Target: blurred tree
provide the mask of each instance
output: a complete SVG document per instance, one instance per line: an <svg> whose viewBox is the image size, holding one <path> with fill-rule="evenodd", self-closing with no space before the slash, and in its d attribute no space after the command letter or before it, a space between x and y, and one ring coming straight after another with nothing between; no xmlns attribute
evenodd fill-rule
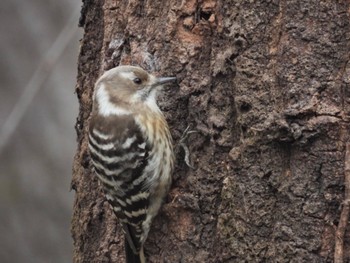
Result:
<svg viewBox="0 0 350 263"><path fill-rule="evenodd" d="M72 210L73 194L69 192L72 159L75 149L74 123L78 109L73 89L76 76L76 62L80 35L77 27L79 12L75 14L76 20L71 22L72 12L79 9L80 3L71 1L39 0L32 1L18 0L1 0L0 17L0 48L1 52L0 67L0 165L1 169L0 180L0 261L6 263L20 262L35 263L45 262L60 263L70 262L72 257L72 241L69 229ZM67 23L71 23L69 40L67 44L52 47L57 37ZM51 55L61 51L59 58L53 60ZM42 68L43 60L46 64Z"/></svg>
<svg viewBox="0 0 350 263"><path fill-rule="evenodd" d="M85 31L79 61L77 92L80 102L80 111L76 126L79 142L78 152L75 157L72 187L76 192L72 230L74 242L74 262L120 262L123 257L123 236L91 170L86 136L94 84L97 78L104 71L120 64L134 64L164 75L177 75L180 88L169 90L160 99L161 107L165 113L176 143L189 123L200 132L191 140L191 153L197 169L189 170L183 163L183 153L179 152L172 190L168 199L154 225L145 247L151 262L344 262L350 261L349 200L349 136L350 30L348 1L230 1L226 0L180 1L125 1L85 1L80 22Z"/></svg>

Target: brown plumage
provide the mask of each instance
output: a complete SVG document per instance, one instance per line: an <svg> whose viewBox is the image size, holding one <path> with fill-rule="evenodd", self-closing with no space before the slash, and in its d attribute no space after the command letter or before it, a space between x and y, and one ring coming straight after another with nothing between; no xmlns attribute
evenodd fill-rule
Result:
<svg viewBox="0 0 350 263"><path fill-rule="evenodd" d="M171 136L165 118L156 103L156 96L160 87L164 84L175 80L175 78L157 78L138 67L126 66L120 66L105 72L96 83L95 88L93 109L89 129L89 146L95 172L102 183L106 196L123 227L126 238L126 258L128 263L145 262L143 251L143 245L148 235L151 223L158 212L163 200L169 189L171 182L171 177L174 161Z"/></svg>

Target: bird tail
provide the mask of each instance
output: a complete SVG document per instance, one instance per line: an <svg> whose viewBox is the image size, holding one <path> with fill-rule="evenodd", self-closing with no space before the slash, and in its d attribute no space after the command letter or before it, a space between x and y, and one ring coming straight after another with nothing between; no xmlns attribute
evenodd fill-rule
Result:
<svg viewBox="0 0 350 263"><path fill-rule="evenodd" d="M125 240L125 247L126 263L146 263L144 253L143 247L142 246L138 254L135 254L126 238Z"/></svg>

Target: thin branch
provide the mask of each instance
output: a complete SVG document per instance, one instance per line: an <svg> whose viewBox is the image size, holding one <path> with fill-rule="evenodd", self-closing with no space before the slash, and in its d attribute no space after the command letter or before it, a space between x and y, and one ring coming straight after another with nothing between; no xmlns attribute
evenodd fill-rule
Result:
<svg viewBox="0 0 350 263"><path fill-rule="evenodd" d="M345 189L344 200L342 209L338 226L336 231L335 242L334 263L343 263L344 261L344 238L348 220L349 220L350 204L350 143L348 142L346 143L345 162L344 181Z"/></svg>
<svg viewBox="0 0 350 263"><path fill-rule="evenodd" d="M47 80L55 66L61 57L66 48L73 38L78 28L77 23L79 16L80 7L74 11L62 30L41 61L23 91L23 92L15 104L11 112L3 124L0 133L0 155L23 118L33 100L42 87L45 81Z"/></svg>

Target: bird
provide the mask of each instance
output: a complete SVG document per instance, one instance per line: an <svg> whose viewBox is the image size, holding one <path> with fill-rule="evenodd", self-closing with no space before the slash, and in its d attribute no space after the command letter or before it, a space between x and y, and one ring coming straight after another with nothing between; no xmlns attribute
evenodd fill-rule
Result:
<svg viewBox="0 0 350 263"><path fill-rule="evenodd" d="M157 103L157 95L163 86L176 81L176 77L157 77L136 66L123 65L111 69L103 73L94 86L93 104L88 133L90 155L94 171L102 186L106 197L121 225L125 236L125 257L127 263L146 263L143 247L149 233L150 227L154 218L158 213L171 185L174 162L174 154L172 138L167 122Z"/></svg>

